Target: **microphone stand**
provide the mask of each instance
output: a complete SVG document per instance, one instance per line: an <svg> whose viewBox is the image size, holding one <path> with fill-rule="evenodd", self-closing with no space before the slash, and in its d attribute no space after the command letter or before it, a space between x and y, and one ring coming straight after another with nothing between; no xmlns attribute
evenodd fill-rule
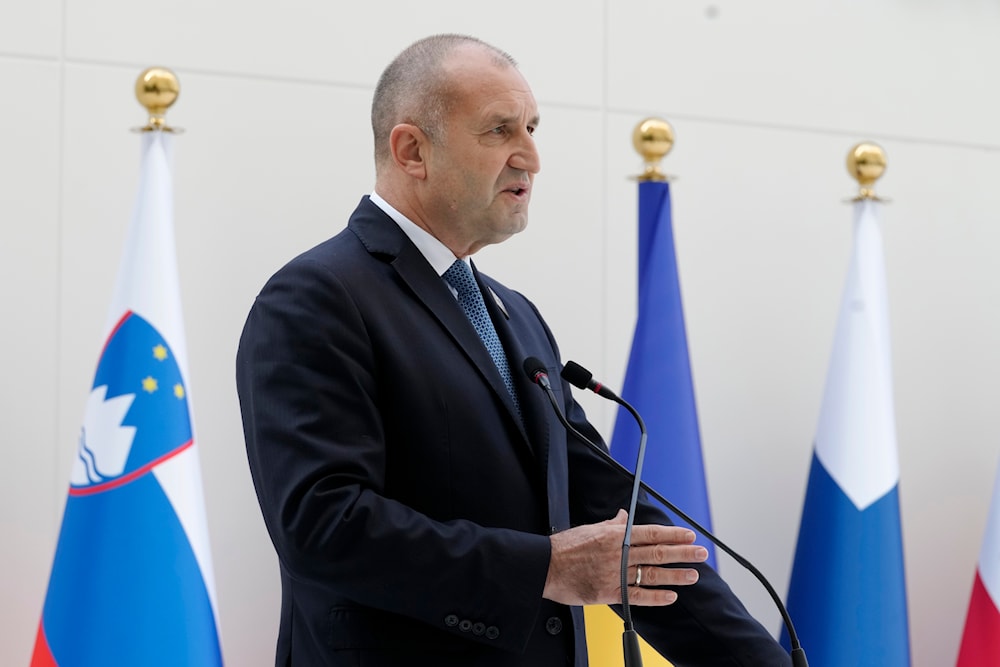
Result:
<svg viewBox="0 0 1000 667"><path fill-rule="evenodd" d="M625 623L623 637L624 667L642 667L642 661L639 643L639 635L634 629L628 597L628 583L627 572L632 533L641 481L641 473L644 460L647 437L647 432L642 418L632 406L622 401L617 402L626 407L637 421L641 433L636 466L622 550L621 569L621 583L623 618ZM554 395L549 388L550 401L554 400Z"/></svg>
<svg viewBox="0 0 1000 667"><path fill-rule="evenodd" d="M544 364L532 357L525 360L524 368L530 379L544 390L560 422L568 432L599 455L617 471L638 483L634 486L629 517L631 522L636 502L635 488L639 486L650 495L709 540L747 570L758 580L768 593L778 610L789 636L793 667L808 667L808 661L786 608L772 585L756 567L641 479L639 469L634 475L616 460L602 447L593 442L568 422L552 390ZM625 407L638 422L643 437L640 444L639 465L641 465L645 442L645 427L637 411L629 404L599 383L593 381L591 374L571 360L565 366L562 374L564 379L578 388L590 390ZM627 628L623 637L626 665L642 665L637 640L632 639ZM566 368L570 368L570 377L566 378ZM623 574L623 590L627 583ZM575 368L582 372L583 378L579 372L574 373ZM623 562L628 558L623 553ZM631 634L636 635L633 627Z"/></svg>

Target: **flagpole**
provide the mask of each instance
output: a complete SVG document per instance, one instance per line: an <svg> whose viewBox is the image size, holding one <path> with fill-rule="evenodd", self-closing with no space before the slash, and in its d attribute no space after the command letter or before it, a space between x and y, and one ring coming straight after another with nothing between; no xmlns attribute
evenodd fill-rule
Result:
<svg viewBox="0 0 1000 667"><path fill-rule="evenodd" d="M663 189L671 178L660 169L660 162L672 149L674 142L674 131L668 122L657 118L645 118L635 128L632 135L632 142L635 149L643 158L645 164L642 174L631 178L656 188L659 183ZM620 666L624 664L623 655L622 620L606 605L589 605L584 608L585 614L588 651L591 664L614 665ZM648 667L671 667L671 663L661 656L646 642L639 638L640 659L636 660L634 655L630 655L632 663L644 664ZM646 257L640 249L639 265L644 266ZM626 649L631 651L634 647L629 644ZM634 465L636 459L632 458L630 465Z"/></svg>
<svg viewBox="0 0 1000 667"><path fill-rule="evenodd" d="M841 302L813 446L812 458L786 603L802 637L818 664L878 665L882 667L910 667L909 637L903 547L899 505L899 470L893 392L886 280L878 209L884 200L875 193L874 183L884 174L887 162L885 151L875 143L861 142L848 150L846 169L859 185L858 194L851 199L854 219L853 246ZM782 643L788 647L789 639L783 632Z"/></svg>
<svg viewBox="0 0 1000 667"><path fill-rule="evenodd" d="M166 113L178 99L180 92L179 78L171 69L161 66L152 66L142 71L136 80L134 89L137 101L146 109L148 116L146 125L131 130L145 135L142 142L144 156L151 149L150 143L155 141L163 152L167 167L172 173L173 153L172 135L184 133L184 128L168 125L165 118ZM203 486L201 477L200 462L195 454L183 472L180 494L176 489L172 494L183 496L189 494L192 488L196 490L195 502L178 517L188 533L206 587L211 609L212 625L215 635L209 639L218 647L220 642L218 604L213 565L209 543L202 493ZM175 328L171 333L183 378L188 378L189 374L183 317L178 300L171 318ZM180 289L176 265L176 249L168 252L171 257L174 289ZM163 244L174 248L172 202L168 237L160 239ZM221 652L216 656L211 656L212 664L222 664ZM194 430L194 413L189 410L188 417ZM164 477L167 487L173 486Z"/></svg>
<svg viewBox="0 0 1000 667"><path fill-rule="evenodd" d="M193 422L173 226L172 135L179 131L167 125L163 116L179 95L178 77L165 68L151 68L141 73L135 87L136 97L149 113L147 125L133 130L142 133L138 191L127 231L101 348L77 440L63 517L30 666L52 667L56 664L90 666L193 664L221 667L222 660L215 586Z"/></svg>
<svg viewBox="0 0 1000 667"><path fill-rule="evenodd" d="M666 182L674 180L672 176L665 174L660 167L660 162L672 149L674 142L674 132L672 127L667 121L656 118L646 118L637 125L633 132L633 145L636 151L644 158L644 172L634 178L641 182L649 181Z"/></svg>
<svg viewBox="0 0 1000 667"><path fill-rule="evenodd" d="M859 184L859 194L851 200L856 202L865 200L882 201L888 201L876 195L874 191L874 184L884 173L887 163L887 157L883 148L877 144L870 142L860 142L852 147L848 153L847 160L847 169L850 174Z"/></svg>
<svg viewBox="0 0 1000 667"><path fill-rule="evenodd" d="M175 73L166 67L150 67L143 71L137 79L135 86L135 95L140 104L146 108L149 114L149 119L145 126L133 130L139 132L150 132L157 131L177 133L183 132L182 128L174 128L166 124L165 117L166 111L176 102L180 91L179 80Z"/></svg>

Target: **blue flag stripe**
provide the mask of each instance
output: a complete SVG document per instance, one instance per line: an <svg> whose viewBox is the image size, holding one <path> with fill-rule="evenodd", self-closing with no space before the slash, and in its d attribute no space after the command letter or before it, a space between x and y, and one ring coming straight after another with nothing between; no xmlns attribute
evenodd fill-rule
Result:
<svg viewBox="0 0 1000 667"><path fill-rule="evenodd" d="M787 603L802 645L814 665L854 667L904 667L909 665L909 648L898 486L861 512L835 482L814 453ZM783 630L782 643L789 648L788 636Z"/></svg>

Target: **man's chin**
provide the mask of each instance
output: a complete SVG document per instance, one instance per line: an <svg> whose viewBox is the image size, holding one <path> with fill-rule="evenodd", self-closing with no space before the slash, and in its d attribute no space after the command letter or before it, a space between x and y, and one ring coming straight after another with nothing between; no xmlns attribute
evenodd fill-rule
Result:
<svg viewBox="0 0 1000 667"><path fill-rule="evenodd" d="M511 231L511 235L521 232L527 227L528 221L528 213L525 206L525 209L517 212L512 215L509 221L509 228Z"/></svg>
<svg viewBox="0 0 1000 667"><path fill-rule="evenodd" d="M505 240L525 230L527 226L527 216L526 215L515 224L511 224L507 229L506 234L503 239Z"/></svg>

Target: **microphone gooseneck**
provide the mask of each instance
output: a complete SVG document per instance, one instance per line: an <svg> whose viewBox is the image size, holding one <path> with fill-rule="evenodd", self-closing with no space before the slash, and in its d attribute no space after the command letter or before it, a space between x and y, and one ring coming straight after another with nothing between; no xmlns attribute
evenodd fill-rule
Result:
<svg viewBox="0 0 1000 667"><path fill-rule="evenodd" d="M628 562L631 544L631 536L640 488L641 472L647 436L644 423L638 413L609 390L605 390L604 396L622 404L630 411L639 424L641 437L632 491L624 535L620 568L620 582L622 613L625 626L623 637L624 660L626 667L643 667L637 632L635 631L628 598ZM567 429L589 443L589 441L580 434L565 420L551 387L544 364L536 358L530 357L524 361L523 367L530 380L543 388L560 420ZM598 388L588 387L597 392L601 386L593 382L589 373L577 366L588 377L582 381L586 385L588 381Z"/></svg>
<svg viewBox="0 0 1000 667"><path fill-rule="evenodd" d="M638 468L636 476L613 458L607 450L593 442L567 421L552 391L544 365L536 358L530 357L524 361L524 367L530 379L544 389L559 421L569 433L602 457L614 470L637 483L647 493L727 554L754 576L766 590L779 612L789 636L793 667L808 667L807 657L801 645L789 614L776 591L763 574L751 563L654 489L641 480ZM641 432L645 434L644 425L634 408L617 397L611 390L592 379L592 374L574 361L567 361L561 373L561 377L577 388L589 390L620 404L628 410L640 425ZM627 631L625 641L626 659L630 649ZM643 451L640 446L640 458Z"/></svg>
<svg viewBox="0 0 1000 667"><path fill-rule="evenodd" d="M642 472L648 435L644 421L635 408L601 383L594 380L591 373L575 362L570 361L563 367L562 377L578 388L588 389L607 399L614 401L628 410L636 422L640 431L640 441L636 459L635 473L632 479L632 489L622 550L621 575L622 605L625 628L623 636L623 648L627 667L642 665L638 639L638 635L635 630L628 601L628 582L627 575L628 561L631 544L631 535L634 524L638 498L641 485Z"/></svg>

